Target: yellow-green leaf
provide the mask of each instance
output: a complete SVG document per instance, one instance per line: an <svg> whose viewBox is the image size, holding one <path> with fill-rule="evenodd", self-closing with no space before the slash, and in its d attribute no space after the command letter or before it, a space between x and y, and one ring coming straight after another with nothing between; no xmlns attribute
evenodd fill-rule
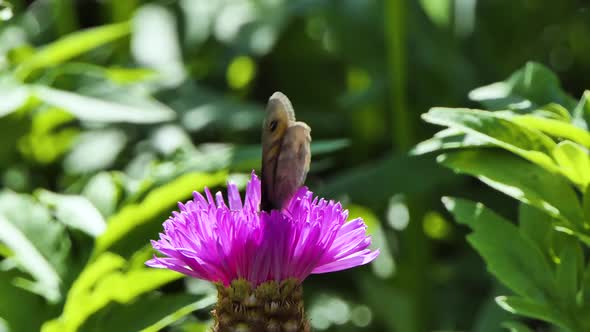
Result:
<svg viewBox="0 0 590 332"><path fill-rule="evenodd" d="M15 72L17 78L24 80L35 70L56 65L102 45L122 37L130 33L130 26L128 22L95 27L70 34L42 48L18 66Z"/></svg>
<svg viewBox="0 0 590 332"><path fill-rule="evenodd" d="M163 213L169 213L177 202L187 198L195 190L199 191L206 187L211 187L219 185L225 181L227 177L226 172L220 172L212 174L196 172L183 175L177 179L150 192L142 202L126 206L109 219L106 232L97 238L95 250L95 254L103 252L116 242L122 239L130 232L136 228L153 221L161 224L164 220L154 220ZM147 244L148 240L146 237L145 241Z"/></svg>
<svg viewBox="0 0 590 332"><path fill-rule="evenodd" d="M568 179L580 187L582 192L584 192L590 180L590 159L587 150L577 144L570 141L562 141L554 148L553 156L559 165L561 173L568 177Z"/></svg>
<svg viewBox="0 0 590 332"><path fill-rule="evenodd" d="M586 147L590 147L590 133L580 128L568 123L562 121L530 115L524 115L511 118L512 121L521 125L540 130L552 136L571 140L583 145Z"/></svg>

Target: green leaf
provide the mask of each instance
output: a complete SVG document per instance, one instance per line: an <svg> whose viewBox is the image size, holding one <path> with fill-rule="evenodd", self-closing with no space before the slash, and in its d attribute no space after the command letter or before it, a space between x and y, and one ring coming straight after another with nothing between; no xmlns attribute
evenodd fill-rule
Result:
<svg viewBox="0 0 590 332"><path fill-rule="evenodd" d="M156 78L157 74L153 70L144 68L133 68L113 67L108 68L104 68L105 75L111 80L115 82L123 84L127 84L141 82L149 80Z"/></svg>
<svg viewBox="0 0 590 332"><path fill-rule="evenodd" d="M553 161L550 156L556 144L547 136L538 131L519 125L492 112L468 109L433 108L427 113L421 116L426 121L434 124L448 126L452 128L457 128L468 133L476 136L480 139L510 151L543 167L549 170L555 170L557 169Z"/></svg>
<svg viewBox="0 0 590 332"><path fill-rule="evenodd" d="M23 277L22 273L14 270L8 271L0 271L0 320L4 320L8 327L8 331L18 332L21 331L39 331L43 322L49 318L55 316L58 312L58 306L49 305L44 298L38 295L27 291L19 287L15 286L15 279ZM0 330L2 330L2 323L0 323Z"/></svg>
<svg viewBox="0 0 590 332"><path fill-rule="evenodd" d="M140 7L135 11L132 23L131 52L135 60L144 66L155 69L159 74L159 78L166 86L176 86L184 81L186 75L182 60L181 47L179 41L176 17L170 10L165 7L154 4L147 4Z"/></svg>
<svg viewBox="0 0 590 332"><path fill-rule="evenodd" d="M117 157L124 148L127 141L127 137L124 130L110 129L87 131L78 136L72 148L65 158L63 163L66 172L72 174L79 174L90 173L109 168L116 161Z"/></svg>
<svg viewBox="0 0 590 332"><path fill-rule="evenodd" d="M453 7L452 1L446 0L436 1L420 0L420 3L425 12L433 22L439 26L443 27L447 27L451 21L451 12Z"/></svg>
<svg viewBox="0 0 590 332"><path fill-rule="evenodd" d="M510 321L506 322L503 322L501 326L507 329L511 332L534 332L524 324L520 322L514 321Z"/></svg>
<svg viewBox="0 0 590 332"><path fill-rule="evenodd" d="M584 193L584 195L582 201L585 220L590 220L590 187L589 185Z"/></svg>
<svg viewBox="0 0 590 332"><path fill-rule="evenodd" d="M564 303L566 308L572 309L576 306L577 296L581 282L580 278L583 270L583 252L576 239L572 238L565 243L560 255L560 261L557 266L556 275L556 281L557 291Z"/></svg>
<svg viewBox="0 0 590 332"><path fill-rule="evenodd" d="M75 119L72 115L59 109L51 108L47 108L39 112L35 112L33 118L31 131L19 141L19 149L22 155L37 164L46 165L54 162L61 156L68 151L80 130L71 125Z"/></svg>
<svg viewBox="0 0 590 332"><path fill-rule="evenodd" d="M129 34L130 32L130 26L128 22L123 23L113 24L88 29L70 34L40 49L17 67L15 74L20 80L24 80L35 70L56 65L75 57L109 42L113 41Z"/></svg>
<svg viewBox="0 0 590 332"><path fill-rule="evenodd" d="M228 176L223 172L213 174L201 173L192 173L186 174L173 181L154 190L148 194L141 203L127 205L109 219L106 232L96 239L95 255L101 253L119 241L124 239L124 246L129 246L137 249L138 243L148 243L149 237L157 234L157 230L163 221L166 215L170 215L172 210L177 202L187 198L194 191L200 191L205 187L213 187L222 184ZM130 234L132 232L136 233L137 239L133 238ZM148 227L147 231L143 228Z"/></svg>
<svg viewBox="0 0 590 332"><path fill-rule="evenodd" d="M123 304L129 303L141 295L156 289L165 284L182 277L182 275L168 270L163 270L146 268L134 269L127 271L122 270L126 264L125 259L111 253L104 253L84 269L77 280L73 284L68 294L61 316L43 325L42 332L63 331L77 331L88 318L112 302Z"/></svg>
<svg viewBox="0 0 590 332"><path fill-rule="evenodd" d="M30 97L30 92L28 88L24 85L20 84L16 82L12 79L7 77L0 77L0 118L15 111L22 107Z"/></svg>
<svg viewBox="0 0 590 332"><path fill-rule="evenodd" d="M196 302L187 305L164 317L157 322L142 330L142 332L156 332L161 331L165 327L175 322L179 319L197 310L203 309L212 305L216 302L216 296L212 295L204 298ZM201 331L205 332L206 328L204 325ZM160 302L160 308L168 308L163 306Z"/></svg>
<svg viewBox="0 0 590 332"><path fill-rule="evenodd" d="M522 235L535 243L540 248L545 248L549 251L551 248L551 238L553 234L553 219L550 215L535 207L524 203L519 203L519 229ZM547 255L548 259L551 255Z"/></svg>
<svg viewBox="0 0 590 332"><path fill-rule="evenodd" d="M105 217L111 216L115 210L122 191L119 184L115 179L113 174L105 172L101 172L93 176L88 182L82 191L82 195L86 197L100 212Z"/></svg>
<svg viewBox="0 0 590 332"><path fill-rule="evenodd" d="M532 62L528 62L523 68L515 72L505 81L478 88L470 92L469 96L471 100L478 101L490 110L513 109L529 110L538 108L543 105L554 103L562 105L568 109L573 110L576 104L575 100L565 93L561 88L558 77L546 67L538 63Z"/></svg>
<svg viewBox="0 0 590 332"><path fill-rule="evenodd" d="M486 296L486 299L481 302L481 306L478 310L477 314L474 318L474 323L472 327L469 331L474 332L498 332L499 322L509 319L513 318L511 314L501 309L493 299ZM501 289L505 291L505 288ZM494 290L494 295L496 292Z"/></svg>
<svg viewBox="0 0 590 332"><path fill-rule="evenodd" d="M553 154L554 159L555 159L560 167L561 172L571 180L574 183L580 187L583 193L590 182L590 159L587 150L577 144L570 141L562 141L555 148Z"/></svg>
<svg viewBox="0 0 590 332"><path fill-rule="evenodd" d="M549 119L531 115L524 115L520 116L515 116L511 118L511 121L524 126L542 131L543 132L554 137L568 139L583 145L584 146L590 148L590 133L571 124L560 121L559 120Z"/></svg>
<svg viewBox="0 0 590 332"><path fill-rule="evenodd" d="M554 287L551 267L545 259L540 249L531 241L520 234L517 227L479 203L478 204L465 200L445 197L443 202L447 210L455 217L458 222L469 226L473 231L468 237L469 243L475 248L485 261L489 271L501 282L517 294L539 300L547 299L547 291ZM500 240L504 245L498 245Z"/></svg>
<svg viewBox="0 0 590 332"><path fill-rule="evenodd" d="M31 86L34 95L47 104L64 109L83 121L108 122L122 122L142 124L163 122L174 119L175 115L174 111L162 104L151 100L150 103L144 103L140 106L117 101L115 102L66 91L55 89L48 87L39 85Z"/></svg>
<svg viewBox="0 0 590 332"><path fill-rule="evenodd" d="M573 122L576 126L585 130L588 130L590 126L590 91L585 91L582 97L576 106L573 112Z"/></svg>
<svg viewBox="0 0 590 332"><path fill-rule="evenodd" d="M570 123L572 120L571 116L569 112L566 108L559 104L554 103L550 103L541 107L533 110L530 114L536 117L541 118L545 118L554 120L558 120L565 123ZM513 114L516 113L511 111L507 111Z"/></svg>
<svg viewBox="0 0 590 332"><path fill-rule="evenodd" d="M585 313L584 317L588 317L588 314L590 314L590 264L587 264L583 274L582 283L583 292L582 293L582 309L581 311ZM590 326L590 322L587 322L587 325Z"/></svg>
<svg viewBox="0 0 590 332"><path fill-rule="evenodd" d="M568 321L562 317L560 315L552 306L532 301L521 297L508 296L500 296L496 298L496 302L505 310L509 312L527 317L546 321L571 330L575 331L577 330L571 328Z"/></svg>
<svg viewBox="0 0 590 332"><path fill-rule="evenodd" d="M42 203L55 209L55 214L58 220L68 226L79 230L93 237L97 237L105 231L106 227L106 223L99 211L83 196L71 195L63 195L54 193L46 190L40 189L37 193L37 197Z"/></svg>
<svg viewBox="0 0 590 332"><path fill-rule="evenodd" d="M467 134L454 128L448 128L438 132L430 139L418 143L409 153L413 155L419 155L441 150L453 149L469 147L475 147L494 146L490 143L472 134Z"/></svg>
<svg viewBox="0 0 590 332"><path fill-rule="evenodd" d="M51 301L56 301L60 299L60 287L66 268L66 258L70 249L70 243L63 226L53 220L47 210L27 196L5 191L0 194L0 239L12 252L16 261L21 268L32 275L36 283L29 286L31 291L37 292Z"/></svg>
<svg viewBox="0 0 590 332"><path fill-rule="evenodd" d="M538 166L502 150L483 149L451 152L440 156L439 160L442 164L459 172L476 176L482 181L497 190L528 204L532 205L563 221L569 221L566 226L575 231L583 228L584 214L574 190L564 178L558 174L554 174ZM581 232L577 235L584 236Z"/></svg>
<svg viewBox="0 0 590 332"><path fill-rule="evenodd" d="M22 157L19 150L19 145L23 138L30 132L31 122L30 116L26 110L21 110L23 111L14 112L0 118L0 140L3 144L0 144L0 168L4 168L21 161Z"/></svg>
<svg viewBox="0 0 590 332"><path fill-rule="evenodd" d="M148 294L147 296L143 296L128 304L123 305L116 303L111 305L106 309L95 315L84 324L79 330L85 332L99 331L122 332L133 331L154 332L161 331L166 327L194 311L206 308L212 305L216 302L216 295L212 294L206 297L183 294L158 296L154 294Z"/></svg>

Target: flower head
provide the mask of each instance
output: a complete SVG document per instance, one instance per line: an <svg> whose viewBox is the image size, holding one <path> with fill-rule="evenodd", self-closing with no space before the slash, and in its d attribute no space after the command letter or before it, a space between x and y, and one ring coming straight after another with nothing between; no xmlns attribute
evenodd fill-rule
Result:
<svg viewBox="0 0 590 332"><path fill-rule="evenodd" d="M259 211L261 184L254 172L247 186L244 203L235 184L228 183L228 208L220 191L213 197L209 190L205 188L205 197L195 191L192 200L185 204L179 203L180 212L173 212L172 216L164 222L164 233L160 233L160 239L152 242L152 246L166 257L155 257L146 263L149 267L166 268L194 277L228 285L234 280L243 278L255 286L267 281L279 282L291 278L302 281L310 274L338 271L369 263L378 256L379 252L368 249L371 238L365 235L366 227L362 219L358 218L347 222L348 212L338 203L314 197L312 192L303 186L281 211L274 210L270 212Z"/></svg>

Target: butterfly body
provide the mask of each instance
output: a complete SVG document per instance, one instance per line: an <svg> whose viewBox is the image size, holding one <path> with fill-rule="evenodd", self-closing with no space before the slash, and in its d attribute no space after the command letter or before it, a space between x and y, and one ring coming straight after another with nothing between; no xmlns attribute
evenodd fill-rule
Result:
<svg viewBox="0 0 590 332"><path fill-rule="evenodd" d="M261 210L268 211L275 209L281 209L304 183L309 168L311 155L310 149L311 135L311 129L306 123L295 121L295 116L293 108L288 98L280 92L275 92L270 98L266 110L266 115L263 123L262 138L262 185Z"/></svg>

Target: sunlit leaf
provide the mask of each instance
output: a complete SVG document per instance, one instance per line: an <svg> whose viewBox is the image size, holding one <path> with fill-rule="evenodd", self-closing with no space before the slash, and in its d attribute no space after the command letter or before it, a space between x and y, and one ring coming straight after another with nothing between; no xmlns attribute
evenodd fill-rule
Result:
<svg viewBox="0 0 590 332"><path fill-rule="evenodd" d="M131 68L115 67L105 68L105 73L107 77L113 81L120 83L133 83L140 82L152 79L158 75L152 70L143 68Z"/></svg>
<svg viewBox="0 0 590 332"><path fill-rule="evenodd" d="M574 189L570 185L567 180L558 174L552 173L525 160L504 151L488 149L484 150L474 150L450 152L441 156L439 160L442 164L459 172L477 176L481 181L498 190L521 201L534 206L567 223L565 225L573 230L581 230L584 218L584 214Z"/></svg>
<svg viewBox="0 0 590 332"><path fill-rule="evenodd" d="M569 139L582 145L590 149L590 133L571 124L552 119L549 119L531 115L523 115L521 116L515 116L511 118L511 121L527 127L539 130L549 135L559 138Z"/></svg>
<svg viewBox="0 0 590 332"><path fill-rule="evenodd" d="M125 240L123 245L136 249L142 246L137 243L148 243L150 236L154 236L161 224L165 219L170 214L176 203L190 196L193 191L200 191L205 187L213 187L222 184L228 176L223 172L213 174L201 173L192 173L186 174L173 181L150 192L140 203L128 205L124 207L116 214L109 218L107 231L97 238L95 250L95 254L101 253L121 240ZM138 238L135 238L128 233L134 232ZM148 230L143 226L148 226Z"/></svg>
<svg viewBox="0 0 590 332"><path fill-rule="evenodd" d="M6 191L0 194L0 240L11 250L19 266L25 271L31 274L36 283L31 290L44 296L51 301L58 301L61 295L59 288L62 282L61 275L66 267L65 257L69 252L70 244L66 236L64 227L52 219L49 213L44 207L33 201L30 197Z"/></svg>
<svg viewBox="0 0 590 332"><path fill-rule="evenodd" d="M547 136L539 132L514 123L491 112L477 110L467 109L433 108L421 117L431 123L457 128L466 132L474 135L483 140L519 155L549 170L555 170L556 166L550 156L556 144Z"/></svg>
<svg viewBox="0 0 590 332"><path fill-rule="evenodd" d="M39 190L36 195L42 203L46 205L51 206L55 209L55 214L58 220L70 227L81 230L93 237L97 237L105 231L106 227L106 223L99 211L83 196L57 194L46 190Z"/></svg>
<svg viewBox="0 0 590 332"><path fill-rule="evenodd" d="M79 132L78 129L70 125L74 120L71 114L55 108L49 108L35 114L33 118L31 131L19 141L19 150L26 158L42 165L51 164L68 151Z"/></svg>
<svg viewBox="0 0 590 332"><path fill-rule="evenodd" d="M26 79L34 70L56 65L72 58L80 55L99 46L117 39L129 34L130 30L130 25L126 22L93 28L70 34L42 48L24 62L20 64L16 70L15 75L22 80Z"/></svg>
<svg viewBox="0 0 590 332"><path fill-rule="evenodd" d="M0 118L18 109L23 106L30 96L30 92L28 87L13 81L13 80L6 77L0 77Z"/></svg>
<svg viewBox="0 0 590 332"><path fill-rule="evenodd" d="M66 111L71 113L78 118L85 121L104 122L150 123L156 123L171 120L175 117L175 113L163 104L152 102L150 107L147 105L141 108L120 102L112 102L71 92L55 89L44 86L37 85L32 87L33 92L39 99L48 104L57 107L62 108Z"/></svg>
<svg viewBox="0 0 590 332"><path fill-rule="evenodd" d="M439 131L431 138L417 144L410 152L410 154L417 155L425 154L441 150L462 148L469 147L478 147L493 146L493 144L486 141L485 139L479 138L475 135L471 134L467 134L454 128L450 128Z"/></svg>
<svg viewBox="0 0 590 332"><path fill-rule="evenodd" d="M117 157L124 147L127 141L127 137L122 130L111 129L105 130L97 130L85 132L78 136L71 151L67 154L64 160L64 167L67 173L80 174L93 172L105 169L111 166L115 161Z"/></svg>
<svg viewBox="0 0 590 332"><path fill-rule="evenodd" d="M559 165L562 173L569 178L569 180L576 184L580 187L582 192L586 190L585 189L590 182L590 157L587 150L577 144L570 141L562 141L554 148L553 156Z"/></svg>
<svg viewBox="0 0 590 332"><path fill-rule="evenodd" d="M135 59L142 65L153 69L158 72L166 85L170 86L174 86L182 82L186 74L182 63L181 52L181 47L179 44L179 38L177 34L176 17L165 7L154 4L148 4L139 8L135 13L132 24L133 30L131 41L131 51Z"/></svg>
<svg viewBox="0 0 590 332"><path fill-rule="evenodd" d="M139 296L181 277L182 275L171 271L165 270L150 269L146 267L127 271L122 271L126 264L125 260L119 256L105 252L84 269L78 278L73 284L67 296L63 311L60 317L44 324L42 330L43 332L62 331L66 332L75 331L91 316L112 302L123 304L129 303Z"/></svg>
<svg viewBox="0 0 590 332"><path fill-rule="evenodd" d="M505 81L478 88L470 92L469 96L472 100L480 102L487 108L492 110L507 109L531 110L550 103L556 103L562 105L572 111L577 103L562 90L557 76L546 67L538 63L532 62L528 62L523 69L518 70Z"/></svg>
<svg viewBox="0 0 590 332"><path fill-rule="evenodd" d="M93 176L88 182L82 191L82 195L86 197L100 212L105 217L110 216L115 210L119 198L121 194L121 189L119 185L112 174L104 172L102 172Z"/></svg>
<svg viewBox="0 0 590 332"><path fill-rule="evenodd" d="M582 97L576 106L573 112L573 123L578 127L583 129L588 130L590 125L590 91L585 91Z"/></svg>

